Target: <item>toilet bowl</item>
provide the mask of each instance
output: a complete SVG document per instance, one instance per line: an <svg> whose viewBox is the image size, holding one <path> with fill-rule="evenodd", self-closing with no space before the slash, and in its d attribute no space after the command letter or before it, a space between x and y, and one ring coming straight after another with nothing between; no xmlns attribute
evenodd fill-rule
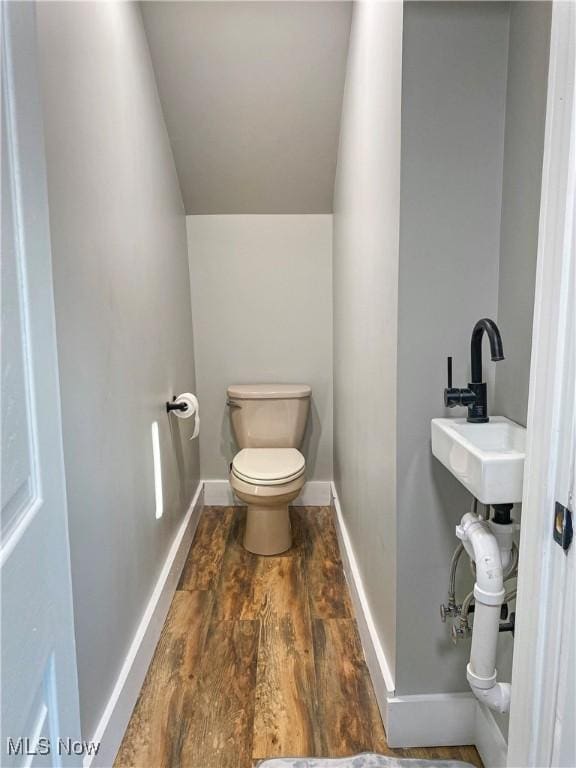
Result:
<svg viewBox="0 0 576 768"><path fill-rule="evenodd" d="M230 473L230 483L236 495L248 505L244 538L244 547L254 553L266 555L278 554L290 548L292 539L289 512L289 505L299 494L305 482L305 458L298 450L290 448L256 448L242 450L235 456Z"/></svg>
<svg viewBox="0 0 576 768"><path fill-rule="evenodd" d="M228 404L230 408L233 431L240 450L234 457L230 471L229 482L236 496L248 505L243 547L256 554L273 555L289 549L292 542L289 512L289 505L299 494L305 482L306 460L297 448L301 444L308 414L311 391L308 385L233 385L228 388Z"/></svg>

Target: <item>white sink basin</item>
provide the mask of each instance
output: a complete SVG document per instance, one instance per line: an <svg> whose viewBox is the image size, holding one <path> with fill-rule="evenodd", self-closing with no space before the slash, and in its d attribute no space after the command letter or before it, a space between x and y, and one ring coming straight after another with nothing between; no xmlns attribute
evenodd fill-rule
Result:
<svg viewBox="0 0 576 768"><path fill-rule="evenodd" d="M489 422L482 424L468 423L465 418L436 418L431 421L432 453L481 503L488 504L514 503L522 501L523 472L524 466L526 429L506 418L496 416L490 418Z"/></svg>

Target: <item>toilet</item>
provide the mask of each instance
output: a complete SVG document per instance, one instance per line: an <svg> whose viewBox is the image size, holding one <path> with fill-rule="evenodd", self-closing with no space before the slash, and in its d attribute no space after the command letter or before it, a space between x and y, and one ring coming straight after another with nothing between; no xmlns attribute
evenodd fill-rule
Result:
<svg viewBox="0 0 576 768"><path fill-rule="evenodd" d="M229 480L235 495L247 505L247 517L243 546L252 553L263 555L274 555L289 549L292 543L289 509L289 505L299 494L305 482L305 458L298 449L302 443L310 406L311 388L307 385L280 384L276 385L229 385L227 393L232 428L239 450L232 461Z"/></svg>

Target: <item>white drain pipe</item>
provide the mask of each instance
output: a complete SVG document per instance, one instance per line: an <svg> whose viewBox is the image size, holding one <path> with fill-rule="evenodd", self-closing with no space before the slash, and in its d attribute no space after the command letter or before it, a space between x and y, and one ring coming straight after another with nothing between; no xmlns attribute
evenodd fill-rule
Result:
<svg viewBox="0 0 576 768"><path fill-rule="evenodd" d="M467 678L475 696L489 707L503 713L509 711L511 690L510 684L497 682L497 671L495 667L500 618L500 608L504 600L505 592L503 581L503 559L509 562L514 526L498 526L497 537L491 530L491 523L484 521L470 513L466 513L456 529L456 535L462 541L467 552L476 565L476 582L474 588L475 608L470 659L467 669Z"/></svg>

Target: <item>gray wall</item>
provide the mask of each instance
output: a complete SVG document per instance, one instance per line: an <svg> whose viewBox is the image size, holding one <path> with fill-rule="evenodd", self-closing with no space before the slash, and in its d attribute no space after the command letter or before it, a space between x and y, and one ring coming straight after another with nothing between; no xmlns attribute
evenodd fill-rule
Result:
<svg viewBox="0 0 576 768"><path fill-rule="evenodd" d="M195 389L185 223L181 198L137 3L38 3L39 42L44 105L58 340L82 725L84 738L91 736L104 708L173 539L199 480L197 445L186 440L191 427L169 422L163 403L175 392ZM150 424L156 420L160 425L165 514L156 521Z"/></svg>
<svg viewBox="0 0 576 768"><path fill-rule="evenodd" d="M332 477L332 315L331 297L332 215L217 215L187 217L191 282L199 392L203 427L200 441L202 476L206 479L227 479L229 464L236 450L231 436L225 389L229 384L278 382L311 384L313 392L312 407L303 449L307 459L307 479L328 480Z"/></svg>
<svg viewBox="0 0 576 768"><path fill-rule="evenodd" d="M400 112L402 3L355 3L351 31L335 189L334 228L334 475L338 494L376 626L393 676L396 647L396 509L395 472L398 245L400 189Z"/></svg>
<svg viewBox="0 0 576 768"><path fill-rule="evenodd" d="M342 95L351 10L351 2L333 1L213 2L147 1L141 4L161 98L188 214L281 214L331 213Z"/></svg>
<svg viewBox="0 0 576 768"><path fill-rule="evenodd" d="M449 627L439 622L439 603L445 599L450 558L457 543L453 528L470 505L471 496L432 456L430 445L430 421L433 417L460 414L443 409L442 397L446 379L446 355L454 354L456 386L469 382L469 341L474 322L482 316L496 317L509 10L505 3L408 3L404 5L401 215L400 246L398 361L397 510L398 541L397 649L396 676L398 694L467 691L465 668L470 644L451 645Z"/></svg>
<svg viewBox="0 0 576 768"><path fill-rule="evenodd" d="M550 34L551 3L528 1L511 3L506 123L504 160L498 322L502 333L506 359L496 367L495 411L521 424L526 425L531 346L543 150Z"/></svg>
<svg viewBox="0 0 576 768"><path fill-rule="evenodd" d="M526 425L527 412L540 199L546 104L551 12L551 3L529 0L525 2L519 0L511 4L507 88L499 279L498 323L502 333L506 359L496 366L494 412ZM514 640L508 632L499 638L497 665L502 680L511 680ZM508 715L494 714L503 732L508 733Z"/></svg>
<svg viewBox="0 0 576 768"><path fill-rule="evenodd" d="M453 529L472 501L461 485L433 459L430 448L430 420L437 415L459 415L442 407L447 355L454 355L456 384L469 381L469 343L473 324L484 315L500 321L508 361L495 366L487 358L485 372L497 411L524 422L527 395L550 12L541 3L454 3L408 2L403 5L400 244L397 258L387 228L398 210L396 200L382 195L388 181L392 188L397 170L387 141L394 120L395 98L371 81L370 72L382 80L389 43L373 23L373 47L361 33L361 8L354 9L336 186L334 227L334 325L335 479L371 606L399 695L468 691L465 673L470 643L451 644L448 627L440 623L438 607L446 595L449 560L457 543ZM509 679L512 643L507 636L500 641L498 665L504 679ZM461 595L472 584L468 567L463 563L458 581ZM393 292L398 268L398 296Z"/></svg>

